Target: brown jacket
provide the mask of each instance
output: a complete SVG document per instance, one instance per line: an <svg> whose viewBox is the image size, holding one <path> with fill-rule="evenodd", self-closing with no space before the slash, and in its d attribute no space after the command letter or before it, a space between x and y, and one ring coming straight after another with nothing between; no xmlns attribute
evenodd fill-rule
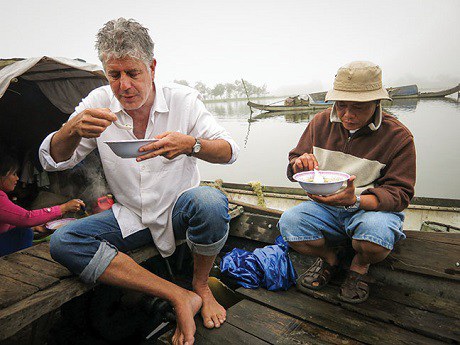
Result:
<svg viewBox="0 0 460 345"><path fill-rule="evenodd" d="M414 188L416 176L416 155L413 137L409 130L393 116L381 112L378 107L373 123L360 129L350 136L336 115L329 109L315 115L302 135L296 147L289 154L289 162L287 172L288 178L293 181L292 164L296 158L305 153L313 153L317 159L321 170L343 171L351 175L356 175L355 185L357 194L372 194L376 196L379 202L377 210L388 211L401 211L407 207L414 194Z"/></svg>

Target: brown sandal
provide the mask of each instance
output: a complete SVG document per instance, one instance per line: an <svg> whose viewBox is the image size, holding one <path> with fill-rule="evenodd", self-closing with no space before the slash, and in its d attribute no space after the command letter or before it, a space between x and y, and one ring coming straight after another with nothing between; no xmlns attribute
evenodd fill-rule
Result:
<svg viewBox="0 0 460 345"><path fill-rule="evenodd" d="M338 271L338 266L334 265L334 267L319 257L312 266L304 273L297 279L297 287L300 291L308 293L308 290L319 290L328 284L331 279Z"/></svg>
<svg viewBox="0 0 460 345"><path fill-rule="evenodd" d="M361 303L367 300L369 296L369 287L366 281L367 275L365 274L360 274L354 271L350 271L345 281L341 287L338 297L341 300L350 303L355 303L353 304Z"/></svg>

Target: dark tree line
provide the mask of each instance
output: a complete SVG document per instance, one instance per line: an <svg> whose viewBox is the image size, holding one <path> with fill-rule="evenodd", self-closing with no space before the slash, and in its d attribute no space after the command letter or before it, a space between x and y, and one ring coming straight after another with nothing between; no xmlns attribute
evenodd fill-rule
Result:
<svg viewBox="0 0 460 345"><path fill-rule="evenodd" d="M193 87L201 93L205 99L219 99L242 98L246 98L246 91L249 97L254 96L260 96L267 95L268 93L266 85L261 86L257 86L245 80L244 83L246 87L246 90L245 89L242 80L236 80L232 83L218 83L213 87L209 87L201 81L196 82L195 85L191 85L185 80L174 80L174 82L180 84Z"/></svg>

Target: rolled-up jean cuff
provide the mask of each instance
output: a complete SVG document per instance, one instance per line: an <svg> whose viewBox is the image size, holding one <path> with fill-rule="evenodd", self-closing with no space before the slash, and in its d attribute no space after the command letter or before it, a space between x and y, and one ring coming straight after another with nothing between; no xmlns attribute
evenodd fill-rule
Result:
<svg viewBox="0 0 460 345"><path fill-rule="evenodd" d="M213 256L218 254L221 250L225 244L226 241L228 237L229 232L228 229L224 237L218 241L214 243L208 244L197 244L193 242L189 239L188 235L188 233L186 238L188 246L190 247L191 252L205 256Z"/></svg>
<svg viewBox="0 0 460 345"><path fill-rule="evenodd" d="M105 241L102 241L97 251L89 263L84 269L80 275L80 279L87 283L95 283L102 274L106 269L113 259L118 253L118 249L116 247Z"/></svg>

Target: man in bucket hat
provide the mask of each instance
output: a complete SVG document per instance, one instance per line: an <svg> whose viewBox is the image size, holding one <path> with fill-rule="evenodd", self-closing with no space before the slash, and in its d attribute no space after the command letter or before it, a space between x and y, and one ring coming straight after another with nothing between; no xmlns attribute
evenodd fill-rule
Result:
<svg viewBox="0 0 460 345"><path fill-rule="evenodd" d="M402 228L404 217L403 211L408 205L414 194L416 159L413 137L409 130L391 115L382 112L381 100L390 99L387 92L382 86L382 73L380 67L370 62L356 61L339 68L333 87L326 95L326 101L335 101L332 107L316 115L306 128L297 145L289 154L287 176L292 182L294 173L316 169L347 172L351 176L345 188L334 194L326 196L308 194L312 200L304 202L286 211L280 219L278 226L284 238L293 249L303 254L319 257L315 263L298 279L297 286L303 292L324 287L337 272L340 264L336 248L341 242L350 240L355 253L346 279L339 292L339 299L355 304L365 301L369 295L369 288L366 282L366 275L370 265L381 261L387 257L396 242L405 237Z"/></svg>

